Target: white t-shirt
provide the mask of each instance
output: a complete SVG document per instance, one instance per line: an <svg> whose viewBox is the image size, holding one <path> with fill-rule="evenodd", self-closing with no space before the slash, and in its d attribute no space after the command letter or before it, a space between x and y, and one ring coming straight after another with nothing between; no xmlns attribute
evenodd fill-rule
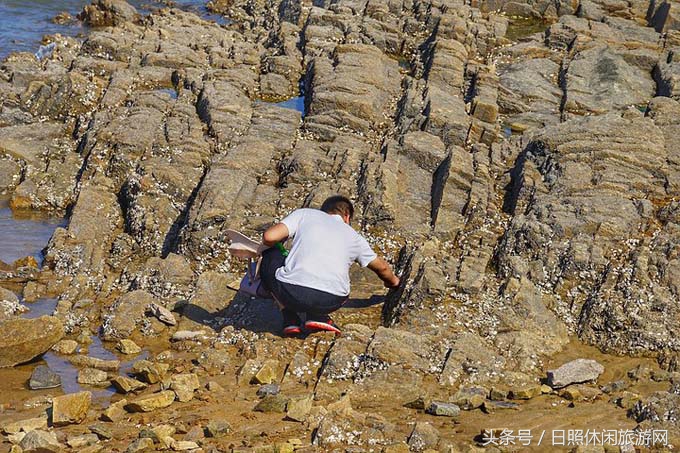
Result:
<svg viewBox="0 0 680 453"><path fill-rule="evenodd" d="M305 208L296 210L281 221L288 228L289 236L293 238L292 246L284 266L276 270L276 277L279 281L315 289L341 296L347 296L350 292L349 268L354 261L365 267L377 257L365 238L344 222L341 216L328 214L316 209Z"/></svg>

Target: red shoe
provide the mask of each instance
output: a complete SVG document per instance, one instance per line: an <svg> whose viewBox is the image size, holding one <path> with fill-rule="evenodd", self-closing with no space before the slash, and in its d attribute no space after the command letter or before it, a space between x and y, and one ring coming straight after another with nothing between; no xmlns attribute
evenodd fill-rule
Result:
<svg viewBox="0 0 680 453"><path fill-rule="evenodd" d="M322 319L310 319L305 322L305 329L311 332L326 331L335 332L333 333L340 334L341 330L336 327L332 319L326 316Z"/></svg>
<svg viewBox="0 0 680 453"><path fill-rule="evenodd" d="M286 336L294 336L298 335L302 333L302 328L298 325L289 325L283 329L283 335Z"/></svg>

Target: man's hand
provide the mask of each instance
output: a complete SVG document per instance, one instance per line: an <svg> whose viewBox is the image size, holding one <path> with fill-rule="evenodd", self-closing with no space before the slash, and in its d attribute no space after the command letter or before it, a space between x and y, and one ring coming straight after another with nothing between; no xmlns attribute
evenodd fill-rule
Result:
<svg viewBox="0 0 680 453"><path fill-rule="evenodd" d="M390 266L383 258L377 257L372 261L368 264L368 268L377 274L380 279L384 282L384 286L388 288L394 288L399 286L400 280L393 272Z"/></svg>

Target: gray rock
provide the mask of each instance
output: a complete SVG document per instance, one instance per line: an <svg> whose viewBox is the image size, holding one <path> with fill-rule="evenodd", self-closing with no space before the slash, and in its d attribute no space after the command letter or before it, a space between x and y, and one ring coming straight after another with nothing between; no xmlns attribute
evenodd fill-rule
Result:
<svg viewBox="0 0 680 453"><path fill-rule="evenodd" d="M432 401L426 410L427 413L438 416L455 417L459 416L461 410L459 406L453 403L444 402L438 401Z"/></svg>
<svg viewBox="0 0 680 453"><path fill-rule="evenodd" d="M553 388L560 388L572 384L596 380L604 371L604 367L595 360L581 358L569 362L562 365L558 368L553 370L548 370L547 375L547 383Z"/></svg>
<svg viewBox="0 0 680 453"><path fill-rule="evenodd" d="M28 384L30 389L35 390L53 388L61 386L61 379L59 375L53 371L46 365L38 365L33 371Z"/></svg>
<svg viewBox="0 0 680 453"><path fill-rule="evenodd" d="M19 445L24 453L56 453L62 451L64 447L58 440L55 432L49 432L36 429L28 432L21 441Z"/></svg>
<svg viewBox="0 0 680 453"><path fill-rule="evenodd" d="M263 398L269 395L276 395L280 392L280 388L279 384L273 383L269 384L266 384L259 387L257 391L257 396L261 398Z"/></svg>

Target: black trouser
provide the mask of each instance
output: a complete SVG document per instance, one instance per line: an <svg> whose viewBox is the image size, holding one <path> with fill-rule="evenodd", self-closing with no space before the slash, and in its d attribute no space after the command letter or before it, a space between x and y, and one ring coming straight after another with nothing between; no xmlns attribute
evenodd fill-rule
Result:
<svg viewBox="0 0 680 453"><path fill-rule="evenodd" d="M284 308L284 316L303 312L307 314L307 319L317 319L339 309L348 300L347 296L340 296L311 288L278 281L275 276L276 270L285 265L285 258L277 247L273 247L263 252L260 273L262 284L266 290L273 294L276 299Z"/></svg>

